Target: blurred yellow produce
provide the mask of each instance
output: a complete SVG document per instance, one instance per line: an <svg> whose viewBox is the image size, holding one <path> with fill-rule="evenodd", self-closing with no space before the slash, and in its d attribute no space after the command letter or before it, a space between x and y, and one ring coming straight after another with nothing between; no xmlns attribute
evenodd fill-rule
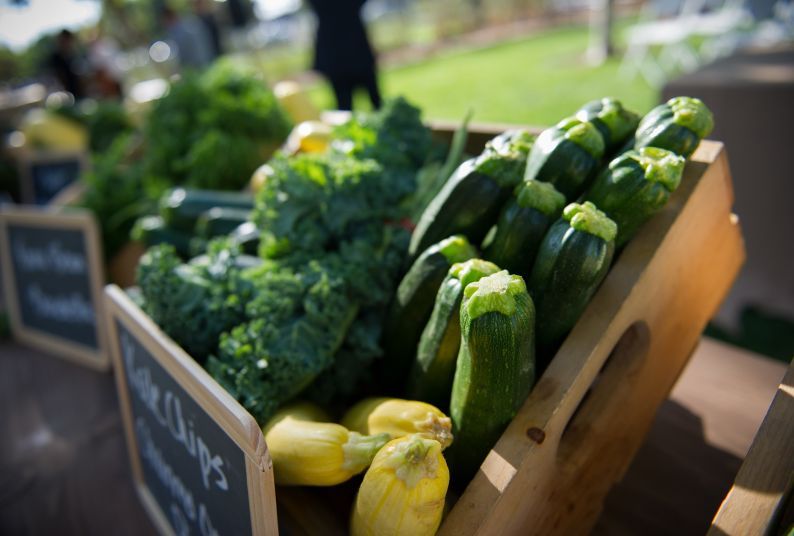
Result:
<svg viewBox="0 0 794 536"><path fill-rule="evenodd" d="M273 170L271 166L267 164L263 164L255 170L249 182L250 189L254 194L261 190L267 181L268 178L273 174Z"/></svg>
<svg viewBox="0 0 794 536"><path fill-rule="evenodd" d="M88 149L88 134L85 128L76 122L41 108L36 108L27 112L20 121L19 129L24 136L24 145L26 149L39 149L57 151L83 151Z"/></svg>
<svg viewBox="0 0 794 536"><path fill-rule="evenodd" d="M321 153L326 151L330 143L332 128L328 125L318 121L306 121L295 126L291 132L285 144L285 150L288 154L309 153Z"/></svg>
<svg viewBox="0 0 794 536"><path fill-rule="evenodd" d="M286 80L277 83L273 89L274 94L293 122L297 124L306 121L319 120L320 116L320 112L309 99L305 91L301 85L294 81Z"/></svg>

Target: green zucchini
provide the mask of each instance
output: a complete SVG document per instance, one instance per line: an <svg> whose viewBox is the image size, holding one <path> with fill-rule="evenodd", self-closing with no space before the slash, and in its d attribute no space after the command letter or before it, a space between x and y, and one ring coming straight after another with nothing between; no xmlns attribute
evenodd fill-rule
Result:
<svg viewBox="0 0 794 536"><path fill-rule="evenodd" d="M483 257L514 274L527 278L531 271L539 246L549 227L560 215L566 201L564 196L556 190L552 184L533 180L524 181L516 188L514 196L507 202L500 215L493 238L484 248Z"/></svg>
<svg viewBox="0 0 794 536"><path fill-rule="evenodd" d="M598 129L604 140L606 153L611 153L623 145L631 136L639 124L640 118L638 114L624 108L619 100L609 97L592 101L584 105L577 111L576 116L580 121L589 122Z"/></svg>
<svg viewBox="0 0 794 536"><path fill-rule="evenodd" d="M443 409L448 408L455 368L461 338L459 313L464 289L468 284L501 270L496 264L480 259L470 259L462 263L456 263L451 267L438 290L430 318L421 335L409 382L408 394L410 398L424 401Z"/></svg>
<svg viewBox="0 0 794 536"><path fill-rule="evenodd" d="M250 220L251 210L243 208L214 207L200 214L197 220L195 228L195 234L201 238L208 239L219 236L227 235L241 225Z"/></svg>
<svg viewBox="0 0 794 536"><path fill-rule="evenodd" d="M524 180L537 180L551 183L568 199L576 199L585 187L588 180L596 171L605 149L603 138L596 127L588 122L583 122L575 117L569 117L541 133L529 152Z"/></svg>
<svg viewBox="0 0 794 536"><path fill-rule="evenodd" d="M160 215L168 227L190 233L194 231L198 218L205 212L215 207L235 208L253 210L254 200L251 194L240 192L235 192L176 188L167 192L160 200Z"/></svg>
<svg viewBox="0 0 794 536"><path fill-rule="evenodd" d="M506 201L515 186L520 182L527 155L535 137L528 132L519 130L507 132L489 141L481 156L463 162L455 171L441 190L426 207L412 235L409 251L409 258L413 258L432 244L452 234L463 234L473 243L479 244L496 221L502 204Z"/></svg>
<svg viewBox="0 0 794 536"><path fill-rule="evenodd" d="M260 243L261 231L254 222L248 221L241 224L229 233L229 237L232 242L239 247L242 252L249 255L257 255Z"/></svg>
<svg viewBox="0 0 794 536"><path fill-rule="evenodd" d="M462 337L451 394L450 413L453 424L454 443L450 448L450 460L454 476L461 482L468 482L518 410L533 387L535 379L535 358L534 337L535 309L522 277L502 271L465 286L460 313Z"/></svg>
<svg viewBox="0 0 794 536"><path fill-rule="evenodd" d="M606 169L601 172L587 192L583 195L584 200L592 202L604 212L617 224L618 228L614 246L619 249L632 238L640 226L665 205L670 195L680 183L685 163L685 158L667 150L653 147L645 147L638 150L628 151L612 161Z"/></svg>
<svg viewBox="0 0 794 536"><path fill-rule="evenodd" d="M537 322L536 329L538 356L542 370L576 322L607 273L614 253L614 241L617 231L617 225L589 201L582 204L571 203L565 208L562 217L552 225L542 243L527 285L537 310Z"/></svg>
<svg viewBox="0 0 794 536"><path fill-rule="evenodd" d="M390 385L402 387L405 383L416 354L418 341L432 311L435 297L444 278L452 265L477 256L477 251L463 235L455 235L439 242L426 249L415 261L399 284L384 327L383 346L385 357L383 370Z"/></svg>
<svg viewBox="0 0 794 536"><path fill-rule="evenodd" d="M164 243L173 245L178 255L184 259L191 256L193 249L191 245L192 236L179 230L168 227L160 216L145 216L137 220L134 225L130 235L132 239L142 242L148 247Z"/></svg>
<svg viewBox="0 0 794 536"><path fill-rule="evenodd" d="M688 97L674 97L665 103L654 108L642 119L635 134L634 148L639 149L645 147L656 147L668 150L687 158L694 152L701 140L711 133L713 126L713 115L701 100Z"/></svg>

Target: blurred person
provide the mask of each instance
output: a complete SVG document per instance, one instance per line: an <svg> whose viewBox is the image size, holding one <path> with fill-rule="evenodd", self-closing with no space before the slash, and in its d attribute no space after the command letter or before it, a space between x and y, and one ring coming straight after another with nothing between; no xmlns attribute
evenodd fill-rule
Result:
<svg viewBox="0 0 794 536"><path fill-rule="evenodd" d="M218 57L223 53L220 35L220 28L209 0L193 0L192 7L194 13L203 24L209 36L214 59Z"/></svg>
<svg viewBox="0 0 794 536"><path fill-rule="evenodd" d="M214 57L210 35L199 18L191 13L181 15L168 7L164 7L161 13L162 21L167 33L167 39L176 49L177 57L181 68L201 69L208 66L213 61Z"/></svg>
<svg viewBox="0 0 794 536"><path fill-rule="evenodd" d="M55 46L49 58L48 64L53 71L56 77L63 89L69 92L78 100L84 97L84 92L81 77L79 73L81 60L78 53L77 48L76 36L72 32L67 29L62 29L55 38Z"/></svg>
<svg viewBox="0 0 794 536"><path fill-rule="evenodd" d="M360 15L365 0L308 0L317 17L318 22L316 35L313 68L328 78L335 94L338 110L352 110L352 99L354 90L359 87L366 89L374 108L378 109L382 103L377 81L375 57Z"/></svg>
<svg viewBox="0 0 794 536"><path fill-rule="evenodd" d="M253 2L250 0L226 0L227 12L232 25L236 28L244 28L255 18L254 15Z"/></svg>
<svg viewBox="0 0 794 536"><path fill-rule="evenodd" d="M123 72L118 66L118 58L121 52L116 42L102 32L101 28L97 27L88 48L88 57L93 73L92 81L93 91L98 98L110 98L119 99L123 97L122 88L120 81L123 77Z"/></svg>

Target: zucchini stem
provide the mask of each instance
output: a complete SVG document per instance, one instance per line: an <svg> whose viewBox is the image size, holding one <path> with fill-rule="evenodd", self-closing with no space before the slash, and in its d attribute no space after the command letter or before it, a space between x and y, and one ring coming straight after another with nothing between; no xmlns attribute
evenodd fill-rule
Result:
<svg viewBox="0 0 794 536"><path fill-rule="evenodd" d="M372 460L377 453L390 439L389 433L383 433L371 435L363 435L357 432L349 432L348 441L342 445L344 456L343 468L356 473L369 466Z"/></svg>

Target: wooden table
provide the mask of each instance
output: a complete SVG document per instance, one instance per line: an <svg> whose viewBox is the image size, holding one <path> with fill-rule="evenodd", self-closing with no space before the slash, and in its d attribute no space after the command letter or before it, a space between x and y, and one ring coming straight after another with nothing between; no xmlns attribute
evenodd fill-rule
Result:
<svg viewBox="0 0 794 536"><path fill-rule="evenodd" d="M152 535L155 531L133 491L112 375L94 372L19 345L0 342L0 534L106 534ZM704 534L732 483L786 369L785 365L706 339L697 350L669 398L661 408L646 441L621 483L611 493L594 533L602 535L641 534Z"/></svg>

